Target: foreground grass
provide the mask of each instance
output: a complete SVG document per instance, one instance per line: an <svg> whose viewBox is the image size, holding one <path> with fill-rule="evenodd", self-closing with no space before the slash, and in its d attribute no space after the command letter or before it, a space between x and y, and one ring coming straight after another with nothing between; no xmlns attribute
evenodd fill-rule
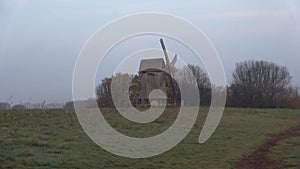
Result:
<svg viewBox="0 0 300 169"><path fill-rule="evenodd" d="M270 137L300 122L300 110L263 110L247 109L227 108L220 124L213 136L203 144L198 144L198 139L208 108L202 108L196 123L190 133L181 143L171 150L161 155L145 159L129 159L116 156L105 151L93 143L83 131L76 117L76 114L71 110L38 110L4 111L0 111L0 168L107 168L234 168L238 161L250 154ZM134 136L150 136L163 131L172 123L176 116L175 110L167 112L160 118L147 126L135 125L123 119L114 111L110 109L103 109L104 113L109 123L123 133ZM284 153L296 153L297 157L300 150L293 150L294 146L284 147L285 142L282 142L283 146L273 150L274 154L269 155L275 159L287 154ZM293 142L300 142L299 138L293 138ZM298 161L291 159L293 163Z"/></svg>
<svg viewBox="0 0 300 169"><path fill-rule="evenodd" d="M282 140L275 146L271 149L268 155L271 160L276 161L280 163L283 163L284 168L299 169L300 165L300 136L294 136Z"/></svg>

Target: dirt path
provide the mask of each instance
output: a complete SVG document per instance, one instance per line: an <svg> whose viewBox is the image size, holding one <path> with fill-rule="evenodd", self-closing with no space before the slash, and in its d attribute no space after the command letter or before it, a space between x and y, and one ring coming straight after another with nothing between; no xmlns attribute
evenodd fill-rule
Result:
<svg viewBox="0 0 300 169"><path fill-rule="evenodd" d="M277 161L273 161L267 157L269 150L274 146L280 141L289 137L300 136L300 123L296 126L288 129L279 134L274 136L260 147L256 150L248 157L244 159L238 163L237 168L242 169L265 169L269 168L276 169L282 169L290 167L294 167L283 163L284 162Z"/></svg>

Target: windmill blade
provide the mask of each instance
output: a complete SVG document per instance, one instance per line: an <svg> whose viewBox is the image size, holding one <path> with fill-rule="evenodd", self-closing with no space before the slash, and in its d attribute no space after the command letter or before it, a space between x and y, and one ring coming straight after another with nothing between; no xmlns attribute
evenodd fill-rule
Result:
<svg viewBox="0 0 300 169"><path fill-rule="evenodd" d="M177 60L177 55L176 53L173 59L170 64L173 68Z"/></svg>
<svg viewBox="0 0 300 169"><path fill-rule="evenodd" d="M173 83L173 79L172 79L171 75L173 75L173 72L171 70L170 63L167 53L166 48L164 44L163 40L161 37L160 41L164 54L165 55L167 68L171 83L172 93L173 97L175 94L175 88Z"/></svg>
<svg viewBox="0 0 300 169"><path fill-rule="evenodd" d="M176 53L173 59L170 64L170 68L172 76L175 72L175 64L177 60L177 55Z"/></svg>
<svg viewBox="0 0 300 169"><path fill-rule="evenodd" d="M170 69L170 62L167 54L166 47L165 47L163 39L160 39L160 42L165 56L166 62L166 66L167 64L168 70L169 72L167 73L170 73L171 72Z"/></svg>

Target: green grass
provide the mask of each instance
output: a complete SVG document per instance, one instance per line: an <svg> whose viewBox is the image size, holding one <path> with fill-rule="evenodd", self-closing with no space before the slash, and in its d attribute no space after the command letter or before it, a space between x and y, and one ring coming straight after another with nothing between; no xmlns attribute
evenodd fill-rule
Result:
<svg viewBox="0 0 300 169"><path fill-rule="evenodd" d="M234 168L238 161L248 155L273 135L282 131L300 122L300 110L290 110L272 109L268 110L250 109L226 108L221 123L211 138L203 144L198 144L198 139L208 108L202 108L198 117L197 122L187 137L178 145L169 151L161 155L145 159L130 159L117 156L107 152L93 143L83 131L76 117L76 114L71 110L40 110L0 111L0 168L179 168ZM163 114L161 118L146 126L133 124L121 118L117 113L110 109L105 109L104 113L109 123L119 131L132 136L150 136L163 131L172 123L176 116L175 110L169 111ZM270 156L275 159L284 156L292 163L300 162L293 158L295 157L299 159L299 144L298 149L294 150L294 145L285 146L286 142L300 142L300 138L298 137L291 140L282 140L282 146L275 147Z"/></svg>
<svg viewBox="0 0 300 169"><path fill-rule="evenodd" d="M282 140L274 147L271 150L269 154L269 156L272 160L281 162L288 166L289 168L298 169L300 165L300 136L293 136L295 137L290 137Z"/></svg>

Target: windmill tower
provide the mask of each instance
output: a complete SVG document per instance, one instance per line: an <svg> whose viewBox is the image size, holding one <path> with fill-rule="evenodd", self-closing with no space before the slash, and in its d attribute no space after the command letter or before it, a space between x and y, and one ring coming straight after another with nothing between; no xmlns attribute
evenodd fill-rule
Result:
<svg viewBox="0 0 300 169"><path fill-rule="evenodd" d="M166 63L163 58L146 59L142 59L140 63L139 72L139 73L141 77L141 85L139 93L139 97L137 102L141 105L145 105L145 104L149 105L149 96L150 92L154 89L165 89L166 85L165 78L166 76L170 78L171 82L172 93L175 93L175 90L172 79L170 75L173 75L174 66L176 62L177 58L177 54L173 59L171 63L170 63L168 55L167 56L167 51L164 44L163 39L159 39L165 56ZM159 102L166 99L165 98L161 98L158 94L156 99L158 103Z"/></svg>

